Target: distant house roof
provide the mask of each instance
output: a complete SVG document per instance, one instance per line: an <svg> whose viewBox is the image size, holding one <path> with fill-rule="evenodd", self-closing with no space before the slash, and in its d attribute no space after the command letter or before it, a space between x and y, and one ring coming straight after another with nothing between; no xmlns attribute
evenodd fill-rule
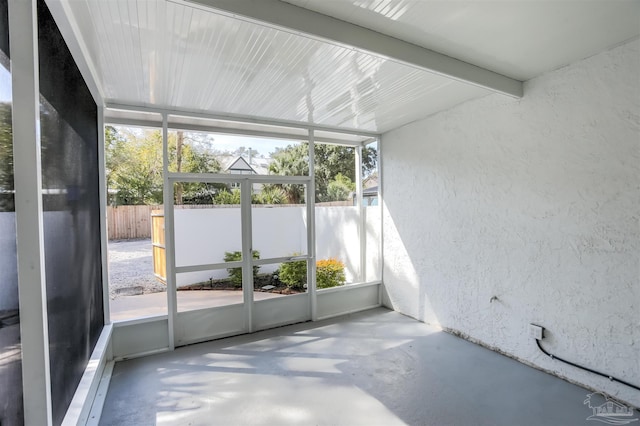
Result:
<svg viewBox="0 0 640 426"><path fill-rule="evenodd" d="M250 171L256 174L258 174L257 173L253 167L241 156L239 157L238 157L227 166L225 170L228 171L239 171L243 172Z"/></svg>
<svg viewBox="0 0 640 426"><path fill-rule="evenodd" d="M375 186L377 190L378 180L378 176L377 172L375 172L363 180L363 187L366 188L370 188Z"/></svg>
<svg viewBox="0 0 640 426"><path fill-rule="evenodd" d="M378 192L378 186L374 186L364 189L363 190L363 196L369 196L369 197L373 196L377 196Z"/></svg>
<svg viewBox="0 0 640 426"><path fill-rule="evenodd" d="M257 174L261 175L265 175L269 174L269 166L272 161L274 161L270 158L254 157L252 159L251 166Z"/></svg>

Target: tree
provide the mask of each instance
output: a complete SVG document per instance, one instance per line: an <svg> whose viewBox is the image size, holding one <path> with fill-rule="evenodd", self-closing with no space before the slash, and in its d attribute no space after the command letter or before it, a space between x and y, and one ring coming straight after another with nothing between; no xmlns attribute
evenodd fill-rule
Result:
<svg viewBox="0 0 640 426"><path fill-rule="evenodd" d="M329 201L333 200L329 192L329 184L336 179L339 174L342 183L346 182L345 177L351 182L355 182L355 148L344 146L324 144L315 144L315 159L316 202ZM278 149L272 156L273 161L268 169L270 174L286 176L299 176L308 175L309 171L308 158L308 142L295 145L290 145L283 149ZM362 151L362 169L365 176L373 172L376 167L376 149L365 147ZM281 185L287 194L290 203L299 203L302 197L300 185L292 186L293 185ZM333 190L337 190L337 182Z"/></svg>
<svg viewBox="0 0 640 426"><path fill-rule="evenodd" d="M180 173L182 170L182 153L184 142L184 131L177 131L176 144L176 172ZM175 201L177 205L183 204L183 192L184 190L182 182L177 182L175 190Z"/></svg>
<svg viewBox="0 0 640 426"><path fill-rule="evenodd" d="M265 185L260 193L252 193L252 205L261 204L283 204L287 199L284 190L277 186L269 184L270 185ZM241 193L239 189L235 188L229 192L226 188L222 188L214 197L214 203L222 205L237 205L241 204Z"/></svg>
<svg viewBox="0 0 640 426"><path fill-rule="evenodd" d="M339 175L347 178L352 182L356 182L355 157L355 148L337 145L317 144L315 148L315 170L316 192L316 201L334 201L329 193L329 184ZM363 175L367 175L373 171L376 166L377 154L375 150L365 146L362 150L362 171Z"/></svg>
<svg viewBox="0 0 640 426"><path fill-rule="evenodd" d="M105 152L107 183L110 192L115 191L116 195L112 201L118 204L161 204L163 200L162 157L162 136L159 130L126 129L107 126L105 136ZM221 167L214 154L206 150L206 144L200 144L201 141L193 141L181 132L171 132L168 141L170 170L191 173L214 173L219 171ZM214 196L223 185L200 183L178 183L176 190L176 203L212 203Z"/></svg>
<svg viewBox="0 0 640 426"><path fill-rule="evenodd" d="M214 198L215 205L216 204L226 205L224 204L239 205L241 202L241 194L239 189L232 189L230 193L227 189L223 189L216 194Z"/></svg>
<svg viewBox="0 0 640 426"><path fill-rule="evenodd" d="M261 202L261 204L273 204L271 205L279 204L283 204L288 201L287 195L283 188L276 186L278 185L269 184L263 186L262 190L259 195L259 199Z"/></svg>
<svg viewBox="0 0 640 426"><path fill-rule="evenodd" d="M335 178L328 185L327 190L326 201L340 201L349 200L350 195L356 190L356 186L354 182L353 183L349 177L343 175L342 173L338 173Z"/></svg>
<svg viewBox="0 0 640 426"><path fill-rule="evenodd" d="M189 173L216 173L221 171L222 167L216 156L216 152L210 148L212 139L208 134L186 133L179 131L175 133L175 171ZM214 203L214 197L218 192L227 187L223 184L210 183L182 182L176 182L176 189L175 200L176 204L209 204ZM169 138L170 163L173 164L173 139Z"/></svg>
<svg viewBox="0 0 640 426"><path fill-rule="evenodd" d="M2 102L0 105L0 211L14 211L13 193L14 187L13 162L12 127L11 104Z"/></svg>
<svg viewBox="0 0 640 426"><path fill-rule="evenodd" d="M112 197L108 190L116 188L116 170L121 163L125 161L125 149L126 139L123 135L119 133L117 129L112 126L105 126L105 174L108 193L108 197ZM109 202L116 202L110 199Z"/></svg>
<svg viewBox="0 0 640 426"><path fill-rule="evenodd" d="M117 191L114 201L118 204L132 205L141 204L161 204L163 199L162 158L162 139L160 131L142 131L138 129L119 129L111 126L105 136L105 158L108 189Z"/></svg>
<svg viewBox="0 0 640 426"><path fill-rule="evenodd" d="M268 170L270 175L291 176L303 176L309 174L308 151L308 143L304 143L297 145L290 145L283 149L278 147L275 153L272 153L272 160ZM288 204L302 204L304 201L304 194L302 186L298 184L275 184L273 185L280 188L284 191Z"/></svg>

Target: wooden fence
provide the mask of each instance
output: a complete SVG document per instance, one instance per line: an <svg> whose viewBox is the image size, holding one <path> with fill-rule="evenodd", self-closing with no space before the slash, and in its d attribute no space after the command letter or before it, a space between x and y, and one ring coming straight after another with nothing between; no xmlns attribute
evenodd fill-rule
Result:
<svg viewBox="0 0 640 426"><path fill-rule="evenodd" d="M163 282L166 283L166 258L165 233L164 212L161 210L153 210L151 214L152 226L152 243L153 265L155 276Z"/></svg>
<svg viewBox="0 0 640 426"><path fill-rule="evenodd" d="M137 205L135 206L119 206L115 207L109 206L107 209L108 233L108 238L111 240L151 238L151 214L152 210L162 208L158 206Z"/></svg>

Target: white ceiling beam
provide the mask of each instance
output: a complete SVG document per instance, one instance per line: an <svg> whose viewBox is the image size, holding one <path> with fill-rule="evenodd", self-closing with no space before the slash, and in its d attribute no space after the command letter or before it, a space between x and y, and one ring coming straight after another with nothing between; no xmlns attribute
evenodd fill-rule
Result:
<svg viewBox="0 0 640 426"><path fill-rule="evenodd" d="M338 44L407 65L513 97L521 97L523 93L523 83L519 81L480 67L375 31L316 12L276 0L173 0L178 3L189 4L207 10L213 10L222 14L310 37Z"/></svg>
<svg viewBox="0 0 640 426"><path fill-rule="evenodd" d="M68 3L60 0L44 0L60 31L79 70L85 81L89 90L98 106L104 106L104 92L99 81L95 65L92 60L87 47L83 39L79 28Z"/></svg>
<svg viewBox="0 0 640 426"><path fill-rule="evenodd" d="M127 104L118 103L107 100L105 107L110 109L135 112L136 111L189 117L206 119L230 121L297 128L308 129L312 129L316 131L323 131L375 138L380 134L371 131L361 130L346 129L335 126L326 126L297 121L259 118L252 116L228 113L211 113L182 108L178 108L167 106L158 106ZM107 113L106 120L111 120ZM158 121L158 126L161 126L161 121Z"/></svg>

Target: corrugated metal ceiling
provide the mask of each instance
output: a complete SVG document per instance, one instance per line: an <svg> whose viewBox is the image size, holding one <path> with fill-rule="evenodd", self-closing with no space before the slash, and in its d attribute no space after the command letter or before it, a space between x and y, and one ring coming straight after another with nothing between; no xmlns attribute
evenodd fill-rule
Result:
<svg viewBox="0 0 640 426"><path fill-rule="evenodd" d="M471 99L489 94L489 90L352 48L247 19L239 19L233 13L215 12L206 4L247 5L221 0L194 0L199 6L180 0L46 0L50 3L60 4L106 102L192 112L241 116L381 133ZM295 10L313 10L414 44L480 66L516 80L524 80L598 52L639 34L640 1L634 0L551 1L545 2L522 0L498 1L326 0L283 0L291 4L270 0L254 0L253 7L262 6L263 11L286 4L290 13L277 16L296 16ZM311 17L302 26L316 22Z"/></svg>
<svg viewBox="0 0 640 426"><path fill-rule="evenodd" d="M489 91L352 49L237 19L187 5L165 1L131 0L75 0L66 4L86 46L107 102L247 116L289 121L306 122L326 126L376 132L383 132L472 98L484 95Z"/></svg>
<svg viewBox="0 0 640 426"><path fill-rule="evenodd" d="M640 34L640 0L459 0L453 1L431 0L281 0L288 3L367 28L450 56L518 80L524 81L595 54Z"/></svg>

